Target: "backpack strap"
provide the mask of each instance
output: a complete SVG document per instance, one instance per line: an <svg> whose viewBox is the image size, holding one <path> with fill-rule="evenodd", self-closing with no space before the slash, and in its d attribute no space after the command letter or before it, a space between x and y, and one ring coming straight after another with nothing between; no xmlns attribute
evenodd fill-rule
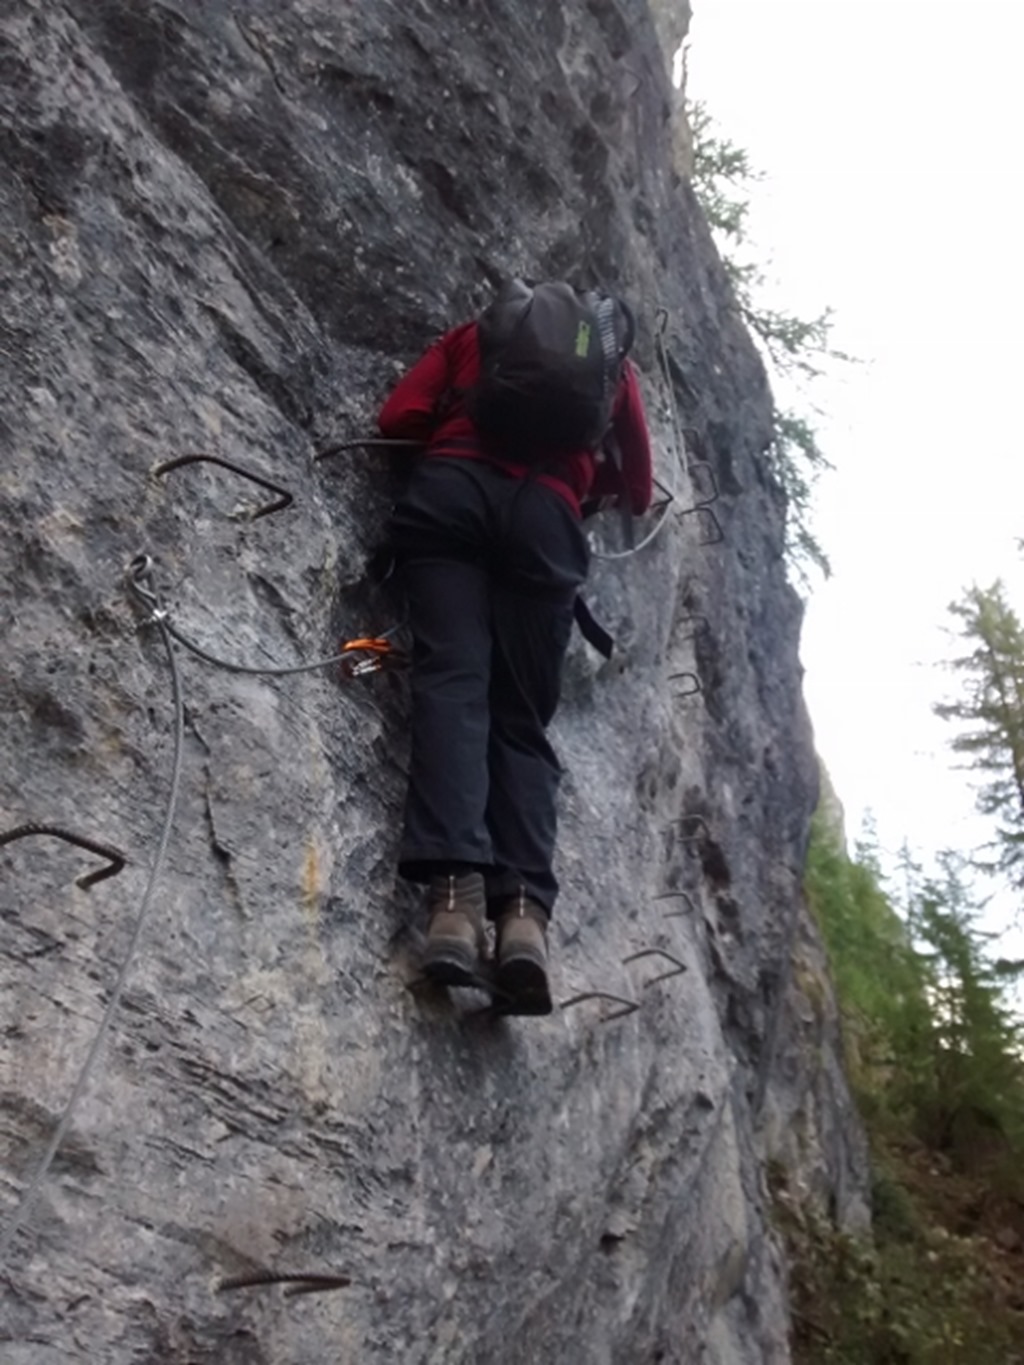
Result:
<svg viewBox="0 0 1024 1365"><path fill-rule="evenodd" d="M612 636L595 618L582 596L577 595L573 604L574 619L584 638L591 646L607 660L611 658L614 650L614 641Z"/></svg>

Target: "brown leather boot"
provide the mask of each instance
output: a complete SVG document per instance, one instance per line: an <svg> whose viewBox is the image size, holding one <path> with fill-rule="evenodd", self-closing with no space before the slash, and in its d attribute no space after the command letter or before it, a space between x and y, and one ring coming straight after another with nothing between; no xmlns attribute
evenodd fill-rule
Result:
<svg viewBox="0 0 1024 1365"><path fill-rule="evenodd" d="M546 934L549 918L544 908L521 891L502 905L497 920L497 972L498 1006L504 1014L542 1015L551 1014L553 1007L547 975L547 949Z"/></svg>
<svg viewBox="0 0 1024 1365"><path fill-rule="evenodd" d="M430 979L444 985L472 985L479 980L481 970L480 959L486 949L485 918L486 899L483 876L479 873L472 872L459 875L442 875L432 878L429 885L427 906L429 918L427 941L423 959L423 971Z"/></svg>

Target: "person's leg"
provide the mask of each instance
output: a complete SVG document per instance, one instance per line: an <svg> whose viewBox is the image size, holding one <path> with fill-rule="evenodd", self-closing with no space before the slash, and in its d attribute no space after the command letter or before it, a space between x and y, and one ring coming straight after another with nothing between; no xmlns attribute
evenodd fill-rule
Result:
<svg viewBox="0 0 1024 1365"><path fill-rule="evenodd" d="M411 560L404 567L413 651L411 678L411 759L399 869L406 878L422 881L455 863L467 869L491 864L493 857L486 816L488 789L489 695L491 663L490 592L487 572L477 565L445 560Z"/></svg>
<svg viewBox="0 0 1024 1365"><path fill-rule="evenodd" d="M480 868L491 863L491 846L485 818L487 795L488 700L491 650L489 582L480 547L489 542L487 504L477 481L462 467L428 460L416 471L392 521L392 538L402 563L413 644L412 671L411 762L399 863L400 875L427 883L428 937L422 965L427 975L444 984L468 984L475 979L486 941L484 930L485 892Z"/></svg>
<svg viewBox="0 0 1024 1365"><path fill-rule="evenodd" d="M556 804L561 767L545 732L558 704L562 667L573 624L571 603L548 601L499 587L494 594L494 640L489 700L491 720L488 751L489 791L486 818L492 846L494 868L488 875L488 899L497 902L522 890L550 914L558 889L552 866L556 835Z"/></svg>
<svg viewBox="0 0 1024 1365"><path fill-rule="evenodd" d="M495 861L486 881L488 914L497 922L497 984L508 1013L548 1015L553 1007L547 975L547 926L558 888L552 865L556 839L556 801L561 769L545 731L557 705L562 663L572 625L572 607L500 591L495 598L495 637L491 689L491 727L489 751L490 788L487 815Z"/></svg>
<svg viewBox="0 0 1024 1365"><path fill-rule="evenodd" d="M573 602L588 569L589 551L582 527L559 494L533 481L518 486L507 498L502 523L500 570L492 595L493 652L489 700L491 721L488 757L490 782L487 818L496 866L488 876L488 899L496 901L523 890L550 914L558 891L552 864L556 833L556 800L561 768L545 732L558 706L564 659L573 627Z"/></svg>
<svg viewBox="0 0 1024 1365"><path fill-rule="evenodd" d="M588 550L582 528L556 493L530 482L516 493L505 510L502 571L492 594L493 651L490 693L489 790L487 817L495 863L487 878L488 913L498 922L498 984L510 1013L547 1014L552 1006L546 971L546 928L558 890L552 866L556 834L556 801L561 768L545 732L559 701L563 663L573 624L573 600L587 570Z"/></svg>
<svg viewBox="0 0 1024 1365"><path fill-rule="evenodd" d="M491 648L489 581L485 566L486 551L493 538L488 501L467 461L426 458L416 467L391 519L390 538L402 569L413 645L411 680L412 704L412 751L404 830L400 854L400 873L420 881L451 864L488 865L492 854L484 815L487 797L488 700Z"/></svg>

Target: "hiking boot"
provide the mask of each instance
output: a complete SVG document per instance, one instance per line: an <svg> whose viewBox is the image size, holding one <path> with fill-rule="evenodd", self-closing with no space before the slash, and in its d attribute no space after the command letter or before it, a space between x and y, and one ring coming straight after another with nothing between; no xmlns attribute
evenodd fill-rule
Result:
<svg viewBox="0 0 1024 1365"><path fill-rule="evenodd" d="M486 949L485 918L485 894L483 877L479 873L471 872L460 875L439 875L432 878L429 884L427 905L429 921L426 947L423 958L423 971L430 980L444 985L472 985L479 982L481 970L480 959Z"/></svg>
<svg viewBox="0 0 1024 1365"><path fill-rule="evenodd" d="M504 903L497 918L497 963L496 984L502 1013L521 1015L544 1015L552 1012L553 1007L547 975L547 949L546 934L549 917L544 909L521 890L518 895Z"/></svg>

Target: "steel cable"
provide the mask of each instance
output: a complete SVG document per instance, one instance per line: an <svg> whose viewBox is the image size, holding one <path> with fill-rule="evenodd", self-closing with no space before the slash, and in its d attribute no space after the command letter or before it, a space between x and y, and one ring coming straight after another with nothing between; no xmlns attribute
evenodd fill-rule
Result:
<svg viewBox="0 0 1024 1365"><path fill-rule="evenodd" d="M606 562L627 559L638 553L652 542L663 528L668 518L672 505L672 501L668 501L660 517L651 531L633 547L622 551L599 551L595 549L590 550L593 559Z"/></svg>
<svg viewBox="0 0 1024 1365"><path fill-rule="evenodd" d="M665 339L669 318L668 310L662 306L658 311L658 323L655 329L655 339L663 385L663 390L671 421L677 456L685 475L690 475L685 441L679 421L678 406L674 397L669 356Z"/></svg>
<svg viewBox="0 0 1024 1365"><path fill-rule="evenodd" d="M347 656L343 654L296 666L270 666L258 667L240 664L218 658L210 654L184 634L165 615L159 622L179 644L204 661L214 666L236 674L266 676L286 676L315 671L323 668L341 664L346 661Z"/></svg>
<svg viewBox="0 0 1024 1365"><path fill-rule="evenodd" d="M158 627L167 655L171 674L174 721L174 748L171 783L157 851L142 900L112 992L65 1108L37 1169L22 1197L0 1234L0 1265L5 1263L17 1232L23 1226L69 1128L76 1108L86 1089L111 1021L118 1006L149 912L154 893L167 853L179 794L183 754L184 728L184 707L179 673L170 631L162 618L156 593L142 588L140 578L148 574L148 560L143 565L137 559L133 563L130 584L141 599L154 608L151 620Z"/></svg>
<svg viewBox="0 0 1024 1365"><path fill-rule="evenodd" d="M668 310L663 307L658 309L658 320L655 330L655 342L662 384L663 396L668 410L677 459L688 482L690 473L685 441L680 424L678 410L672 391L671 374L665 336L669 318ZM635 555L652 543L667 523L676 494L670 492L669 499L654 526L636 545L621 551L600 551L592 548L591 554L593 559L604 562L625 560Z"/></svg>

